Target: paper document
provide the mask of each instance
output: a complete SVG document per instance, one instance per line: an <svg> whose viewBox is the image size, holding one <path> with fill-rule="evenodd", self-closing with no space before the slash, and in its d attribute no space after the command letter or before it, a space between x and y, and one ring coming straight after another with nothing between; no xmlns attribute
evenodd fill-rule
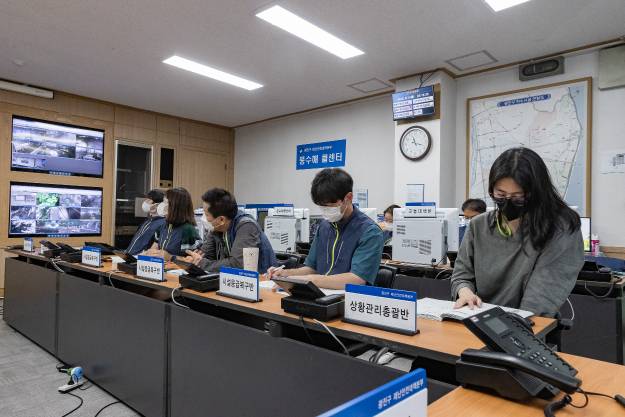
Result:
<svg viewBox="0 0 625 417"><path fill-rule="evenodd" d="M321 291L327 296L327 295L331 295L338 294L343 295L345 294L345 290L331 289L320 288Z"/></svg>
<svg viewBox="0 0 625 417"><path fill-rule="evenodd" d="M269 289L273 289L276 284L272 281L271 280L267 280L265 281L260 281L259 286L260 288Z"/></svg>
<svg viewBox="0 0 625 417"><path fill-rule="evenodd" d="M427 319L439 321L446 319L461 321L476 314L481 313L492 308L497 307L497 305L482 302L482 307L471 309L467 306L457 309L453 309L454 301L441 300L430 298L424 298L417 301L417 317ZM522 317L527 318L533 316L533 312L526 311L503 306L499 306L505 311L510 313L514 313Z"/></svg>

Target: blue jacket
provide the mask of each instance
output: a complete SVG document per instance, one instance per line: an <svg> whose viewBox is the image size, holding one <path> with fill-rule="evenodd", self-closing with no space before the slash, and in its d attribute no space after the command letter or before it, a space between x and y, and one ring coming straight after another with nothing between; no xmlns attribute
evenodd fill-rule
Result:
<svg viewBox="0 0 625 417"><path fill-rule="evenodd" d="M319 274L332 275L350 272L354 272L370 284L374 283L379 267L384 242L382 231L376 223L354 206L353 214L347 219L334 224L324 220L320 224L309 254L305 264L316 270ZM357 264L352 265L355 253L360 246L364 250L364 258L359 259ZM364 247L361 239L366 232L369 236Z"/></svg>
<svg viewBox="0 0 625 417"><path fill-rule="evenodd" d="M165 223L165 218L161 217L148 217L141 225L133 237L126 251L128 254L135 255L142 252L150 247L155 240L155 236L157 232Z"/></svg>
<svg viewBox="0 0 625 417"><path fill-rule="evenodd" d="M176 226L165 222L158 231L156 236L159 248L168 252L169 254L177 256L187 256L186 251L194 248L195 245L200 242L199 234L195 226L190 223L186 223Z"/></svg>

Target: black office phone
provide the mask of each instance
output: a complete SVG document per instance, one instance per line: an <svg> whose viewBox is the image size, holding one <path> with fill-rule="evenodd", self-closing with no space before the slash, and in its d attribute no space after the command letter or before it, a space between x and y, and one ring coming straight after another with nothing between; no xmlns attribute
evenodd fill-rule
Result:
<svg viewBox="0 0 625 417"><path fill-rule="evenodd" d="M172 262L185 271L189 275L194 277L207 276L209 273L192 263L176 258Z"/></svg>
<svg viewBox="0 0 625 417"><path fill-rule="evenodd" d="M125 263L132 264L136 264L138 260L136 257L124 251L116 250L115 249L114 253L117 257L118 256L123 259Z"/></svg>
<svg viewBox="0 0 625 417"><path fill-rule="evenodd" d="M456 364L456 377L463 385L471 387L480 387L496 391L501 396L517 400L522 400L532 397L550 399L558 393L557 387L569 393L573 392L581 385L581 381L575 377L577 370L559 356L517 319L499 307L495 307L465 319L462 323L486 345L490 352L467 349Z"/></svg>
<svg viewBox="0 0 625 417"><path fill-rule="evenodd" d="M41 245L50 250L57 250L61 249L58 245L54 243L47 240L41 240L40 243Z"/></svg>
<svg viewBox="0 0 625 417"><path fill-rule="evenodd" d="M100 250L102 255L114 255L116 250L119 250L112 246L105 243L99 242L91 242L86 241L83 245L87 246L101 249Z"/></svg>

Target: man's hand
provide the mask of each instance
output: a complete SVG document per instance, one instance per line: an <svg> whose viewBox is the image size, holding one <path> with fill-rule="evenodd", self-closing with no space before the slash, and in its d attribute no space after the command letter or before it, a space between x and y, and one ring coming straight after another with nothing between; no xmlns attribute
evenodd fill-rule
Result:
<svg viewBox="0 0 625 417"><path fill-rule="evenodd" d="M194 265L199 266L200 263L203 258L201 252L187 250L186 252L188 256L184 258L183 259L187 262L193 263Z"/></svg>

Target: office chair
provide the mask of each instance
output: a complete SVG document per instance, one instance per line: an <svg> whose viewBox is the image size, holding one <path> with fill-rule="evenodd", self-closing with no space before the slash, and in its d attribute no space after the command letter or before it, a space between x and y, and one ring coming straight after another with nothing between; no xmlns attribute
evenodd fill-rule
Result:
<svg viewBox="0 0 625 417"><path fill-rule="evenodd" d="M384 265L380 265L378 273L376 278L374 282L374 286L388 288L393 288L394 283L397 272L397 268L390 266Z"/></svg>

